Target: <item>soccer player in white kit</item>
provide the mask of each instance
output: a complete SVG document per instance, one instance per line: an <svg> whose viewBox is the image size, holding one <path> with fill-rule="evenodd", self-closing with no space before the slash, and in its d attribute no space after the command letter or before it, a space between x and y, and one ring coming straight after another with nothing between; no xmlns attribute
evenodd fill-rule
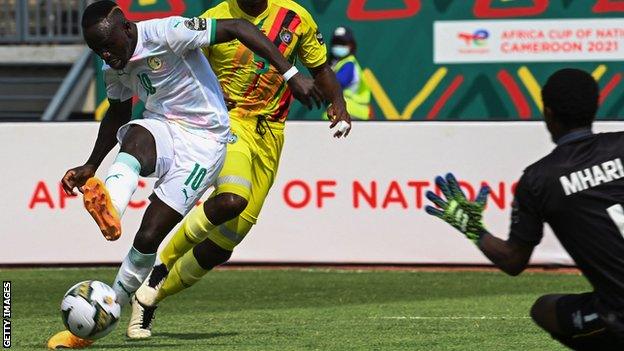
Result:
<svg viewBox="0 0 624 351"><path fill-rule="evenodd" d="M266 59L283 74L295 97L308 106L321 103L322 98L312 79L303 76L255 26L245 20L235 19L224 20L172 17L135 23L128 21L119 7L112 1L99 1L88 6L83 13L82 24L85 40L91 49L106 62L103 68L110 107L100 126L97 139L90 157L84 165L68 170L62 180L64 190L71 195L77 187L84 195L84 204L108 240L116 240L121 234L120 219L137 187L140 175L158 178L132 248L124 260L113 285L120 305L125 304L147 276L155 262L157 249L160 243L214 182L223 164L229 135L228 113L218 81L200 48L236 39L260 56ZM48 347L76 348L90 345L93 341L76 337L66 330L51 337ZM120 151L103 182L94 177L95 172L117 141L121 144ZM144 119L131 121L132 97L136 93L145 103Z"/></svg>

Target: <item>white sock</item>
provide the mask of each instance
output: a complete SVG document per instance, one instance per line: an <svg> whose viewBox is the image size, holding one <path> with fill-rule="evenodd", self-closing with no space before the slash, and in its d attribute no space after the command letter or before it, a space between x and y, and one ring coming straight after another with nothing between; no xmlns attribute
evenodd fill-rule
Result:
<svg viewBox="0 0 624 351"><path fill-rule="evenodd" d="M121 152L117 155L114 163L110 167L105 181L105 185L111 197L111 200L120 217L122 217L130 201L132 194L136 191L138 184L139 174L141 167L139 161L133 156L127 153Z"/></svg>
<svg viewBox="0 0 624 351"><path fill-rule="evenodd" d="M120 268L113 284L113 288L117 295L117 301L122 307L127 304L133 294L140 286L149 274L155 262L157 254L156 253L148 254L144 254L132 247L128 254L125 258Z"/></svg>

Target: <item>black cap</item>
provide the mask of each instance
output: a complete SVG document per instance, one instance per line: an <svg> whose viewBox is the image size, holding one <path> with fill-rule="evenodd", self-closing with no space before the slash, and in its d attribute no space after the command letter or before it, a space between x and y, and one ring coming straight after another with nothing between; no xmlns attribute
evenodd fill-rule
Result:
<svg viewBox="0 0 624 351"><path fill-rule="evenodd" d="M332 42L335 41L343 42L347 43L351 42L355 42L355 38L354 37L353 32L349 27L343 26L339 26L334 30L332 38Z"/></svg>

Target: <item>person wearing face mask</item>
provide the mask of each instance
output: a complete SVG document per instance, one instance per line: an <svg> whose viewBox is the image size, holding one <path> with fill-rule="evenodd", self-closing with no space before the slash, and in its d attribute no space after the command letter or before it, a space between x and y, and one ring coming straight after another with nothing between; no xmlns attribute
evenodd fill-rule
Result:
<svg viewBox="0 0 624 351"><path fill-rule="evenodd" d="M351 29L347 27L342 26L335 28L331 42L331 46L330 55L331 65L343 90L344 97L347 103L347 110L352 118L367 120L372 118L370 102L371 98L371 91L363 79L362 69L355 56L357 47L354 35Z"/></svg>

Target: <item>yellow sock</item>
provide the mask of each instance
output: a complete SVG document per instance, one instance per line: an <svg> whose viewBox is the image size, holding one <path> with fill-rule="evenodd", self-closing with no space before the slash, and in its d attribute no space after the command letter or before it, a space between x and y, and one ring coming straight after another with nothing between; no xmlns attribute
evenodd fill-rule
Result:
<svg viewBox="0 0 624 351"><path fill-rule="evenodd" d="M188 250L182 257L175 262L157 296L156 302L159 302L166 297L177 293L191 286L201 279L209 271L201 267L197 261L193 253L193 250Z"/></svg>
<svg viewBox="0 0 624 351"><path fill-rule="evenodd" d="M220 247L226 250L233 251L236 246L241 242L254 225L240 216L239 216L217 227L209 232L207 238Z"/></svg>
<svg viewBox="0 0 624 351"><path fill-rule="evenodd" d="M161 262L165 264L168 270L171 270L177 260L190 250L197 244L201 242L208 237L210 231L216 228L205 215L202 205L194 208L185 218L180 227L164 248L160 255Z"/></svg>

